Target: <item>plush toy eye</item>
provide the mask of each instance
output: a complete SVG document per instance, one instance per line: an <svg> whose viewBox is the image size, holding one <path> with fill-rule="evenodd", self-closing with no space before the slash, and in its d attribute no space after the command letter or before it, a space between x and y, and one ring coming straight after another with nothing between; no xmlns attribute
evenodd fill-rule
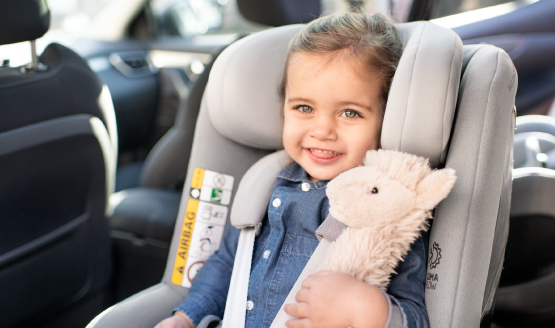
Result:
<svg viewBox="0 0 555 328"><path fill-rule="evenodd" d="M378 189L375 187L374 187L371 192L373 193L371 194L377 194L378 193Z"/></svg>

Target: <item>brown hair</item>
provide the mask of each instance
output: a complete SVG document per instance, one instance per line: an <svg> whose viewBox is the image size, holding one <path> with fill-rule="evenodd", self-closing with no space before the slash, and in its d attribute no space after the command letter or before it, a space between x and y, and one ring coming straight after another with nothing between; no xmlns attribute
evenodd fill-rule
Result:
<svg viewBox="0 0 555 328"><path fill-rule="evenodd" d="M349 51L350 55L367 69L367 73L378 73L382 81L382 101L386 101L392 79L398 64L402 51L402 44L395 27L380 14L352 13L346 13L339 15L324 16L313 21L301 30L290 42L281 89L281 95L285 96L285 88L287 81L287 69L290 59L295 53L302 52L322 54L332 54L339 51Z"/></svg>

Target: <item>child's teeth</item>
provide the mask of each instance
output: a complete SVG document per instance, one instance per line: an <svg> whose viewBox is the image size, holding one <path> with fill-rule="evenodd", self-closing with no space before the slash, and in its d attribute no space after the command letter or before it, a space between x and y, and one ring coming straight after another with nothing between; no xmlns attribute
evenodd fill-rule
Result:
<svg viewBox="0 0 555 328"><path fill-rule="evenodd" d="M333 154L334 156L335 157L339 155L341 153L331 151L315 149L311 149L312 152L322 153Z"/></svg>

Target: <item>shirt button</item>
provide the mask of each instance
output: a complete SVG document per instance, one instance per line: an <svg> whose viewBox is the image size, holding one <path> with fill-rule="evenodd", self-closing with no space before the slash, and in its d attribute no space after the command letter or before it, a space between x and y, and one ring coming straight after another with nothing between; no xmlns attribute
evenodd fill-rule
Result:
<svg viewBox="0 0 555 328"><path fill-rule="evenodd" d="M268 259L269 256L271 252L269 251L271 250L266 250L263 255L264 259Z"/></svg>
<svg viewBox="0 0 555 328"><path fill-rule="evenodd" d="M278 208L281 204L281 200L279 198L275 198L272 203L273 207Z"/></svg>
<svg viewBox="0 0 555 328"><path fill-rule="evenodd" d="M254 304L253 302L249 300L248 302L247 300L247 310L250 311L254 308Z"/></svg>
<svg viewBox="0 0 555 328"><path fill-rule="evenodd" d="M301 189L306 192L310 190L311 188L310 184L306 182L304 182L303 184L302 182Z"/></svg>

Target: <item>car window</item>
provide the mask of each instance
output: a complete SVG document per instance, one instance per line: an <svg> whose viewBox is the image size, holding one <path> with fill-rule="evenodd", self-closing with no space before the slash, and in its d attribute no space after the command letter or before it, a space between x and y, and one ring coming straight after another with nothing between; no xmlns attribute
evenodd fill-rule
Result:
<svg viewBox="0 0 555 328"><path fill-rule="evenodd" d="M251 33L268 27L259 24L255 24L247 21L240 15L235 0L151 0L150 4L157 24L158 34L162 36L179 36L187 38L202 35L211 34Z"/></svg>
<svg viewBox="0 0 555 328"><path fill-rule="evenodd" d="M499 6L495 8L491 8L492 11L496 11L500 14L504 14L507 8L518 7L538 1L536 0L461 0L438 0L432 12L432 18L437 18L464 13L480 9ZM498 5L508 4L508 6L500 6Z"/></svg>
<svg viewBox="0 0 555 328"><path fill-rule="evenodd" d="M502 15L507 14L524 6L529 5L540 0L452 0L438 0L437 4L432 11L432 20L433 22L446 27L453 28Z"/></svg>
<svg viewBox="0 0 555 328"><path fill-rule="evenodd" d="M73 40L83 35L87 32L93 16L110 0L47 0L51 15L50 29L43 37L37 40L37 49L39 53L51 42L58 42L67 45ZM24 65L31 62L31 52L29 42L22 42L13 44L0 46L0 63L7 59L12 67Z"/></svg>
<svg viewBox="0 0 555 328"><path fill-rule="evenodd" d="M489 7L505 3L511 2L514 0L439 0L433 10L432 15L433 18L437 18L461 13L482 8Z"/></svg>

